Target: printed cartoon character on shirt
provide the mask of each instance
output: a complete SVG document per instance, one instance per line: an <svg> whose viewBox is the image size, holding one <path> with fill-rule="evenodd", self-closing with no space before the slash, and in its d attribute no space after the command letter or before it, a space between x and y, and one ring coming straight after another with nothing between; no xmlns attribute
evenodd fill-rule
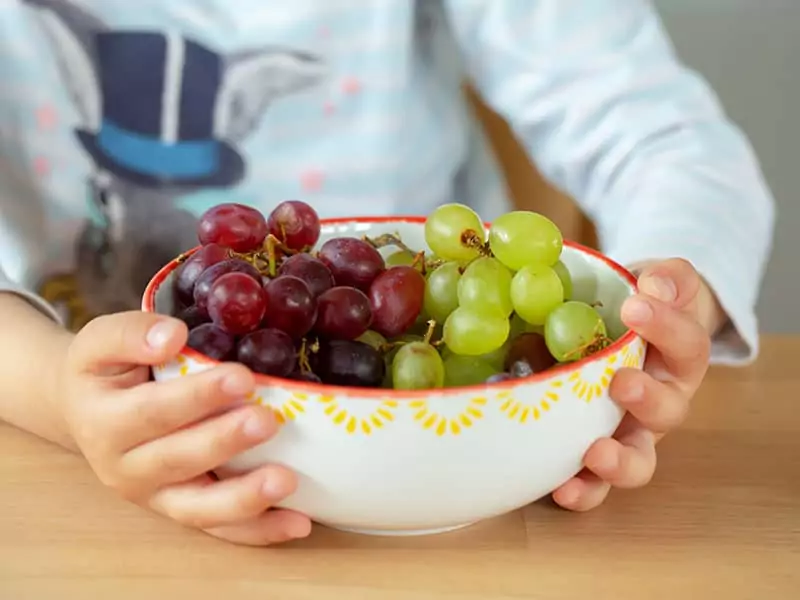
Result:
<svg viewBox="0 0 800 600"><path fill-rule="evenodd" d="M95 315L138 308L145 284L160 267L180 253L196 245L195 226L197 216L183 208L182 198L201 189L232 189L245 177L246 163L238 147L256 128L271 103L320 82L324 71L320 59L302 52L279 48L263 48L225 56L181 34L131 30L117 32L70 0L24 0L51 43L62 78L83 121L74 133L82 149L91 157L95 171L89 176L90 216L77 242L75 274L61 273L43 282L38 293L64 311L69 326L76 330Z"/></svg>

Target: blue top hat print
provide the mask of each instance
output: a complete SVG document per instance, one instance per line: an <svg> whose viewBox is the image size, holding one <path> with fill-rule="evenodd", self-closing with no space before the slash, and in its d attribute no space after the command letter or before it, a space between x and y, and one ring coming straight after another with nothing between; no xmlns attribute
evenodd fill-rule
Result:
<svg viewBox="0 0 800 600"><path fill-rule="evenodd" d="M126 180L150 187L178 186L221 187L233 185L243 177L245 167L243 159L229 144L214 138L214 113L224 72L224 62L218 54L182 37L144 32L103 32L96 35L97 64L103 114L98 133L80 130L76 133L83 146L100 166Z"/></svg>

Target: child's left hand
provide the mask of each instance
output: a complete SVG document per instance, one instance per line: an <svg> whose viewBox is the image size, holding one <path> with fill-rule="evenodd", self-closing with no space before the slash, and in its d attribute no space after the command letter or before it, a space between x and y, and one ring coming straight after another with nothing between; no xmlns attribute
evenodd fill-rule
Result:
<svg viewBox="0 0 800 600"><path fill-rule="evenodd" d="M612 487L633 488L644 486L652 479L656 465L656 443L664 434L678 426L686 416L692 398L702 381L708 368L711 336L722 324L725 317L712 292L690 263L677 258L644 266L638 281L639 293L626 301L621 312L623 322L649 342L644 370L621 368L612 380L609 395L627 412L613 439L601 439L593 444L584 457L584 470L554 492L553 497L556 503L569 510L584 511L597 507L603 502Z"/></svg>

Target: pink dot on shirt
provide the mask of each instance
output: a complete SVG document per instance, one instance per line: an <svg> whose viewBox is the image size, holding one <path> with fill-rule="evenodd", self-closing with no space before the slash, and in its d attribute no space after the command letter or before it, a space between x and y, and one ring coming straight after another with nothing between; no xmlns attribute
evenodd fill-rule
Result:
<svg viewBox="0 0 800 600"><path fill-rule="evenodd" d="M45 131L52 130L57 124L58 118L56 110L50 105L42 105L36 112L36 119L38 130Z"/></svg>
<svg viewBox="0 0 800 600"><path fill-rule="evenodd" d="M303 190L307 192L319 191L323 187L325 176L321 171L315 169L311 169L301 174L300 181Z"/></svg>
<svg viewBox="0 0 800 600"><path fill-rule="evenodd" d="M356 94L361 91L362 87L361 81L355 77L351 76L345 78L342 83L342 89L345 93L350 94Z"/></svg>
<svg viewBox="0 0 800 600"><path fill-rule="evenodd" d="M41 177L44 177L50 174L51 170L51 164L49 160L45 157L39 156L34 159L33 163L33 167L36 174Z"/></svg>
<svg viewBox="0 0 800 600"><path fill-rule="evenodd" d="M330 101L328 101L323 104L323 111L325 115L331 115L335 113L336 109L336 107L334 103Z"/></svg>
<svg viewBox="0 0 800 600"><path fill-rule="evenodd" d="M329 37L330 33L330 28L324 25L319 27L317 31L317 35L320 37L325 38Z"/></svg>

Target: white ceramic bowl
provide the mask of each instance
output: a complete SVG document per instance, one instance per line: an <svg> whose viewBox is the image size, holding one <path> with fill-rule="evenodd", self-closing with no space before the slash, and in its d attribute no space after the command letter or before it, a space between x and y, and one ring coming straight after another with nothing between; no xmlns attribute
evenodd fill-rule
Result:
<svg viewBox="0 0 800 600"><path fill-rule="evenodd" d="M451 530L514 510L547 495L582 469L582 457L594 440L613 434L624 414L606 393L613 374L621 367L642 368L646 345L634 332L626 331L618 316L622 301L635 291L635 278L621 266L587 248L566 242L562 256L574 279L573 299L602 302L601 312L615 343L587 359L528 378L497 384L419 392L346 388L258 376L257 402L276 409L283 427L274 439L234 458L224 469L237 472L268 463L283 464L298 473L299 489L281 505L301 512L320 523L342 530L388 535L411 535ZM320 243L332 237L397 232L410 247L425 250L423 218L396 217L324 220ZM213 367L216 362L187 347L176 360L153 369L156 380L168 380ZM171 278L177 262L165 266L152 280L143 299L143 311L169 312L172 302Z"/></svg>

